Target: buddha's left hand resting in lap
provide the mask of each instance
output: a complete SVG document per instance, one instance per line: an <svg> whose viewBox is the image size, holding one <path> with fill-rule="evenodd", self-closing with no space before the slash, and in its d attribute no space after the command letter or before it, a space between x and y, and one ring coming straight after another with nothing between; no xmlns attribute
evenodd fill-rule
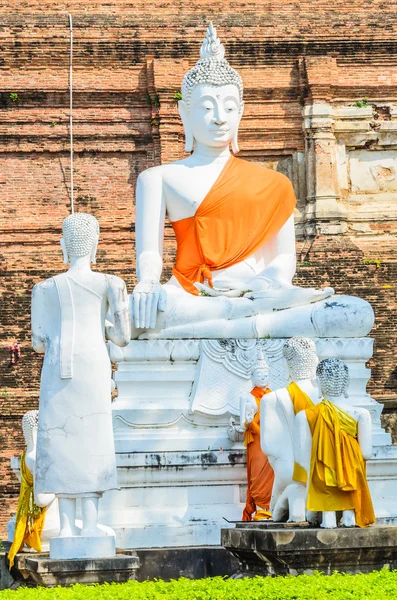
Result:
<svg viewBox="0 0 397 600"><path fill-rule="evenodd" d="M224 58L224 49L216 35L215 29L210 25L200 53L201 59L184 77L179 111L185 130L187 158L148 169L139 175L136 193L136 247L138 283L134 290L131 304L132 316L132 337L195 338L252 337L296 335L322 335L316 328L318 318L312 318L313 305L323 308L323 301L334 293L332 287L320 290L300 288L291 284L296 268L294 221L295 194L288 178L277 172L235 157L238 150L238 128L243 112L242 79ZM166 214L170 220L176 236L177 254L172 276L165 285L161 285L164 225Z"/></svg>

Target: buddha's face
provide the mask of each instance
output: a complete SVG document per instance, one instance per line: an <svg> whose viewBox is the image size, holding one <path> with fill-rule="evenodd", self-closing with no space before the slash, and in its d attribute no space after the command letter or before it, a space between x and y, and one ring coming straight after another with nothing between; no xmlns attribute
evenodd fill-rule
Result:
<svg viewBox="0 0 397 600"><path fill-rule="evenodd" d="M269 370L265 368L259 368L254 370L252 377L252 381L254 386L261 388L265 388L268 386L269 380Z"/></svg>
<svg viewBox="0 0 397 600"><path fill-rule="evenodd" d="M242 108L237 87L233 84L229 84L222 86L215 86L207 84L198 84L193 90L191 97L189 110L183 115L181 114L185 127L188 127L193 137L197 142L209 147L220 147L227 146L237 137L237 133L242 113Z"/></svg>

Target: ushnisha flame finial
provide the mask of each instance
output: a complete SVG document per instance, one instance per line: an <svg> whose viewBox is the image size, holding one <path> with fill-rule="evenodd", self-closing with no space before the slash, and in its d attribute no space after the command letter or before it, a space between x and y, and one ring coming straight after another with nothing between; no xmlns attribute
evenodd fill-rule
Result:
<svg viewBox="0 0 397 600"><path fill-rule="evenodd" d="M184 77L182 84L182 99L190 111L190 103L192 92L195 86L200 84L204 84L216 86L222 86L230 84L236 86L238 90L240 99L240 111L242 110L243 102L243 84L240 75L233 69L225 58L225 49L223 45L217 37L215 28L211 22L207 29L206 36L201 47L200 54L200 58L193 68L188 71Z"/></svg>
<svg viewBox="0 0 397 600"><path fill-rule="evenodd" d="M225 55L225 49L219 38L217 37L216 30L211 21L206 32L206 36L201 47L200 52L200 59L207 59L223 60Z"/></svg>
<svg viewBox="0 0 397 600"><path fill-rule="evenodd" d="M252 374L257 370L265 370L269 371L270 369L268 364L266 360L266 357L261 348L258 348L257 353L257 360L252 369Z"/></svg>

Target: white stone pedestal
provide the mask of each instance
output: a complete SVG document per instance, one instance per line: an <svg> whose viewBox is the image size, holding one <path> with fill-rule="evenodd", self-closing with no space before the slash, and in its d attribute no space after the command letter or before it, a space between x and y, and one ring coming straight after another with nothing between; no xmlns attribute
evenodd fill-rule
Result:
<svg viewBox="0 0 397 600"><path fill-rule="evenodd" d="M285 386L287 382L286 364L282 356L283 339L258 340L136 340L123 349L110 344L111 359L118 365L115 377L119 395L113 404L114 431L120 490L105 494L100 503L100 521L115 529L118 548L132 548L219 545L221 527L227 526L225 519L235 521L240 519L245 501L246 481L245 452L241 444L229 439L227 431L230 417L239 415L239 399L242 393L250 391L252 386L250 378L251 367L256 358L256 344L260 344L270 366L270 385L272 389ZM391 499L397 495L397 448L391 446L391 437L381 429L380 416L383 406L367 394L366 385L371 373L365 363L372 355L373 340L369 338L315 339L319 358L338 357L348 364L351 377L349 400L352 404L367 408L372 415L375 457L368 465L368 475L377 515L382 519L397 520L397 506Z"/></svg>
<svg viewBox="0 0 397 600"><path fill-rule="evenodd" d="M70 537L54 537L50 539L50 560L84 559L111 558L116 555L115 536L109 536L87 537L83 536L74 536Z"/></svg>

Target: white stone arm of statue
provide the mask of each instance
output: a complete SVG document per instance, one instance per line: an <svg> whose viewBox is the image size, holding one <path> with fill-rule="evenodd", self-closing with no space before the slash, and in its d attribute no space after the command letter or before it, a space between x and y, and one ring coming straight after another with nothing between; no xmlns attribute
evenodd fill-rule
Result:
<svg viewBox="0 0 397 600"><path fill-rule="evenodd" d="M129 343L131 330L130 325L128 295L124 281L119 277L111 275L107 275L108 291L108 299L109 307L112 319L112 322L106 321L105 326L106 337L118 346L123 347Z"/></svg>
<svg viewBox="0 0 397 600"><path fill-rule="evenodd" d="M37 353L45 353L47 337L46 329L46 325L48 317L47 296L45 292L46 286L50 283L47 281L43 282L40 282L35 285L32 291L31 316L32 346Z"/></svg>
<svg viewBox="0 0 397 600"><path fill-rule="evenodd" d="M163 243L165 220L165 203L163 195L163 186L161 174L159 168L152 168L141 173L138 178L136 192L136 263L138 283L133 292L133 316L135 328L156 328L157 310L164 311L166 304L166 294L160 283L163 264Z"/></svg>
<svg viewBox="0 0 397 600"><path fill-rule="evenodd" d="M304 409L295 416L294 439L294 451L295 461L309 473L310 472L310 468L312 445L312 436Z"/></svg>
<svg viewBox="0 0 397 600"><path fill-rule="evenodd" d="M258 410L257 405L254 398L253 398L252 394L243 394L240 399L240 426L244 431L246 428L244 422L251 423L254 417Z"/></svg>
<svg viewBox="0 0 397 600"><path fill-rule="evenodd" d="M358 430L358 442L360 446L363 456L364 460L369 460L372 456L372 423L371 416L368 410L359 408L355 408L358 412L358 424L357 422Z"/></svg>

